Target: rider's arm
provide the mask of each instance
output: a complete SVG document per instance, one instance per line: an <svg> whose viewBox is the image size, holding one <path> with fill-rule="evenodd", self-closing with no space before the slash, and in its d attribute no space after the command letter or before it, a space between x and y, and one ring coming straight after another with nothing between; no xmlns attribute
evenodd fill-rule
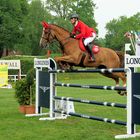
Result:
<svg viewBox="0 0 140 140"><path fill-rule="evenodd" d="M79 34L75 36L77 37L74 38L78 39L83 38L86 32L84 24L80 24L79 27L80 25L80 30L81 30Z"/></svg>

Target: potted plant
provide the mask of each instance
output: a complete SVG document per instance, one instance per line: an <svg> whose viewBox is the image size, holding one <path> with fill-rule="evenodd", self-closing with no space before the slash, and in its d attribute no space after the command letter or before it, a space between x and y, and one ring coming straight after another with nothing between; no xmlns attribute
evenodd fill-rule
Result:
<svg viewBox="0 0 140 140"><path fill-rule="evenodd" d="M34 81L35 73L33 69L31 70L27 73L27 74L26 78L20 80L16 82L15 89L15 96L20 106L19 108L21 110L19 111L25 114L31 114L35 113L35 105L34 107L35 99L35 83Z"/></svg>

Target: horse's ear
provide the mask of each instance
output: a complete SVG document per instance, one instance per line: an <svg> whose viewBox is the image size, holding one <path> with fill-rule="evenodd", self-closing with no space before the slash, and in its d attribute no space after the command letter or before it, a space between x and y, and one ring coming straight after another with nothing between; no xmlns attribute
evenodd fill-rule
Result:
<svg viewBox="0 0 140 140"><path fill-rule="evenodd" d="M47 22L43 21L41 22L43 27L46 28L50 27L49 26L49 24Z"/></svg>

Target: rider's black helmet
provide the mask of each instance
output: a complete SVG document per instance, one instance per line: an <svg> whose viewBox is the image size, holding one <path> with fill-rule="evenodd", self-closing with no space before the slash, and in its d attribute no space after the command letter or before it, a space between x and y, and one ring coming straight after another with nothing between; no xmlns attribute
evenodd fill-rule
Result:
<svg viewBox="0 0 140 140"><path fill-rule="evenodd" d="M75 13L71 15L70 18L70 19L75 18L79 19L79 15Z"/></svg>

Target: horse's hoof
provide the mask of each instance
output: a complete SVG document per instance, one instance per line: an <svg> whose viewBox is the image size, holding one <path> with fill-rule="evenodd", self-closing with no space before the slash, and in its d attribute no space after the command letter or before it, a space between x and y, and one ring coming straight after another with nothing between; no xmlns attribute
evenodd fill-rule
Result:
<svg viewBox="0 0 140 140"><path fill-rule="evenodd" d="M124 92L124 93L127 97L127 92L125 91Z"/></svg>
<svg viewBox="0 0 140 140"><path fill-rule="evenodd" d="M71 65L69 69L71 70L75 70L74 69Z"/></svg>
<svg viewBox="0 0 140 140"><path fill-rule="evenodd" d="M118 91L118 94L122 96L127 95L127 92L125 91Z"/></svg>

